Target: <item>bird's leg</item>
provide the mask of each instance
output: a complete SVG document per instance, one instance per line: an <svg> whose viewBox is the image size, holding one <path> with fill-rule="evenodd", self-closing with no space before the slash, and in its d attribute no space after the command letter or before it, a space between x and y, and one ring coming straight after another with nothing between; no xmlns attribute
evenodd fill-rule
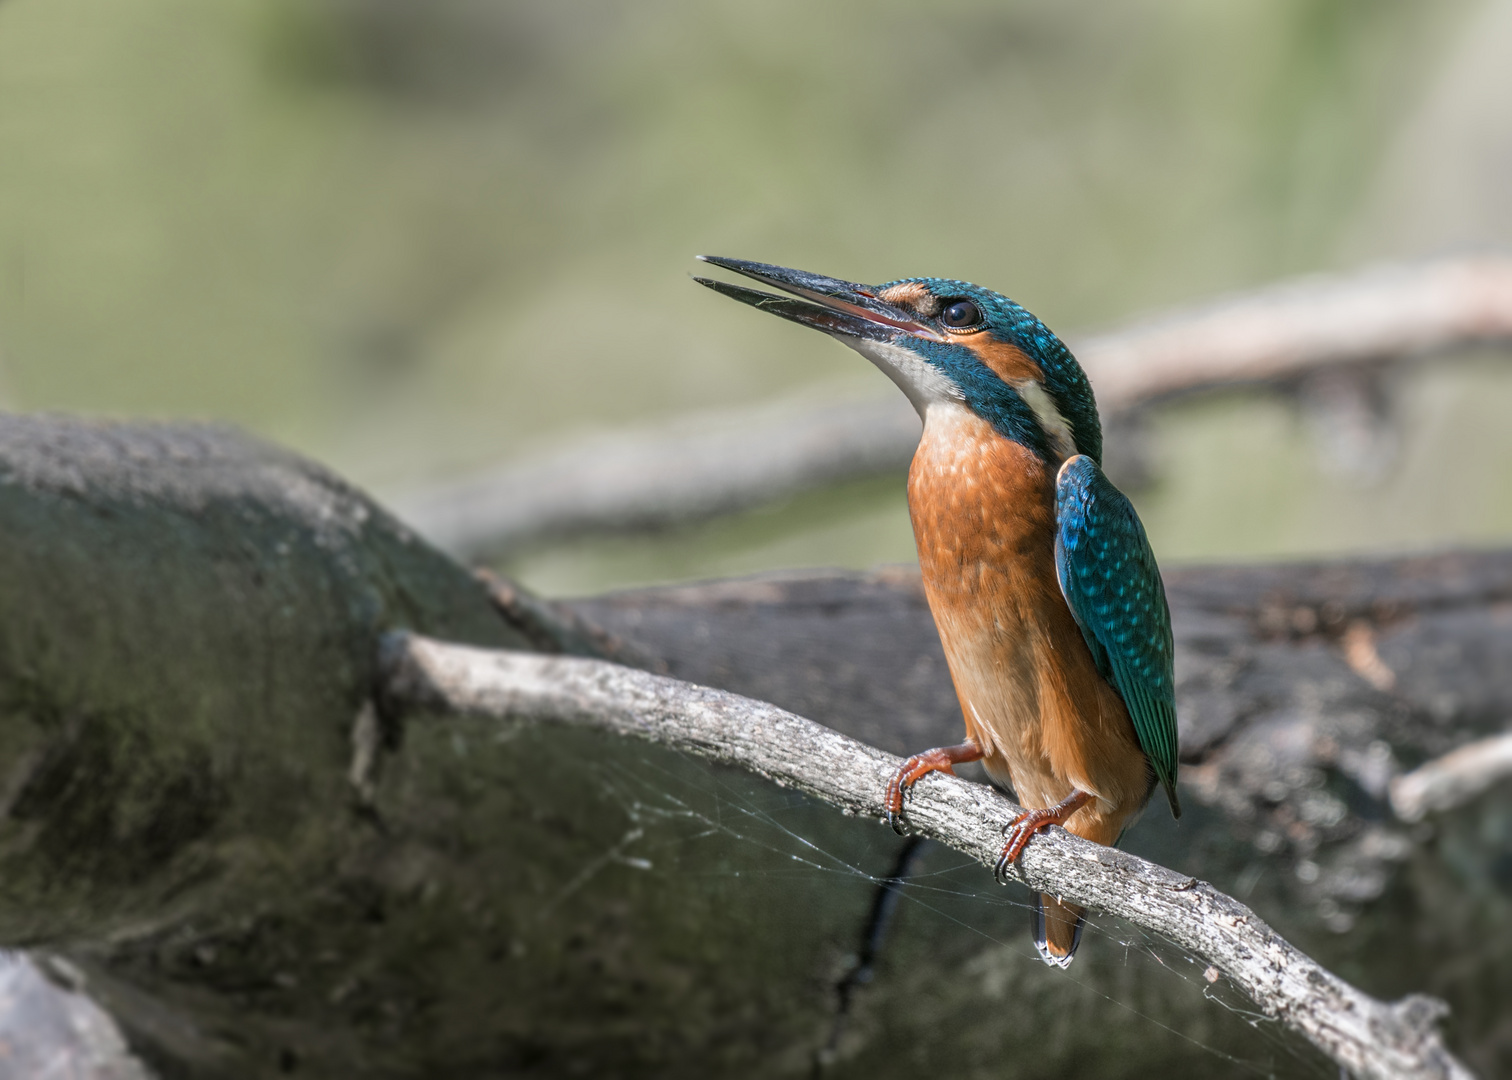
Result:
<svg viewBox="0 0 1512 1080"><path fill-rule="evenodd" d="M995 866L995 876L999 883L1007 883L1007 870L1018 858L1032 836L1050 825L1062 825L1079 809L1094 797L1089 793L1074 789L1068 797L1053 807L1047 808L1026 810L1004 828L1005 845Z"/></svg>
<svg viewBox="0 0 1512 1080"><path fill-rule="evenodd" d="M980 760L984 755L975 739L969 739L958 745L933 749L909 757L890 780L885 793L886 821L899 836L907 833L907 826L904 817L904 801L914 783L929 773L938 771L953 774L953 765Z"/></svg>

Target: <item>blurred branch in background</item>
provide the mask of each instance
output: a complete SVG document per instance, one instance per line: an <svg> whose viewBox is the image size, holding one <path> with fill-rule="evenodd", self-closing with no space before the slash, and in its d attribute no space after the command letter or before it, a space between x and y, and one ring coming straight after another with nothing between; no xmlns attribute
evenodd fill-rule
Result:
<svg viewBox="0 0 1512 1080"><path fill-rule="evenodd" d="M1391 781L1389 792L1392 809L1405 822L1419 822L1431 811L1449 810L1468 802L1501 780L1512 776L1512 732L1472 742Z"/></svg>
<svg viewBox="0 0 1512 1080"><path fill-rule="evenodd" d="M1415 359L1465 345L1512 339L1512 256L1488 254L1372 267L1347 276L1309 276L1070 342L1093 383L1110 428L1116 430L1146 407L1181 395L1228 386L1301 380L1302 402L1332 436L1330 459L1378 468L1385 455L1370 452L1391 442L1375 373L1367 368L1389 361ZM919 423L904 398L822 405L783 403L677 421L659 428L606 435L557 452L525 459L394 500L396 512L439 546L455 554L474 557L499 554L549 537L673 526L759 505L815 487L904 468L918 438Z"/></svg>
<svg viewBox="0 0 1512 1080"><path fill-rule="evenodd" d="M487 556L552 536L659 528L715 517L844 480L906 468L919 434L919 421L906 400L899 396L874 401L854 400L839 404L789 401L685 418L655 428L604 435L550 454L525 459L397 499L395 511L436 545L458 556Z"/></svg>
<svg viewBox="0 0 1512 1080"><path fill-rule="evenodd" d="M1093 382L1102 408L1115 413L1136 408L1161 398L1226 384L1263 382L1304 375L1322 368L1421 355L1461 345L1512 338L1512 256L1490 254L1365 268L1356 274L1336 276L1311 275L1146 321L1111 333L1073 343Z"/></svg>

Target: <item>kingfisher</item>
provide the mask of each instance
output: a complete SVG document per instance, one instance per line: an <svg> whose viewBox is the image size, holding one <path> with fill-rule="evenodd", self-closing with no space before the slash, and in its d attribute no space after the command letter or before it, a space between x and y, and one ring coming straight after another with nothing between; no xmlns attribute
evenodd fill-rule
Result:
<svg viewBox="0 0 1512 1080"><path fill-rule="evenodd" d="M1006 828L995 874L1001 882L1035 833L1053 824L1098 844L1115 845L1160 784L1179 819L1172 629L1162 579L1141 521L1132 505L1101 471L1102 433L1093 392L1084 371L1064 343L1031 313L1003 295L964 281L920 276L872 286L746 260L700 255L701 260L778 289L786 296L708 278L694 280L727 296L834 337L869 359L903 391L922 418L924 429L908 475L907 498L927 601L937 627L965 722L964 742L914 754L896 771L883 795L888 821L899 833L906 830L905 801L913 784L929 773L980 760L993 781L1012 789L1025 811ZM1079 945L1085 909L1039 894L1031 926L1040 957L1059 968L1069 965Z"/></svg>

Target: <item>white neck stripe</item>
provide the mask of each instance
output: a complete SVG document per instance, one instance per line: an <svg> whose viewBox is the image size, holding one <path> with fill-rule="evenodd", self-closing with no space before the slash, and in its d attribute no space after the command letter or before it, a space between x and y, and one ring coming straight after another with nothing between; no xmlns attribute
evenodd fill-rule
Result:
<svg viewBox="0 0 1512 1080"><path fill-rule="evenodd" d="M1071 427L1058 410L1054 400L1038 380L1022 379L1008 382L1033 411L1045 435L1050 448L1063 460L1078 453Z"/></svg>

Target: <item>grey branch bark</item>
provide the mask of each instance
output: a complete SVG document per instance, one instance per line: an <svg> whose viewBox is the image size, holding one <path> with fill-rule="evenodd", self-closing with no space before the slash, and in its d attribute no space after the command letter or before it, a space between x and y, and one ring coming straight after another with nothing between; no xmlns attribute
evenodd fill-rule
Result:
<svg viewBox="0 0 1512 1080"><path fill-rule="evenodd" d="M443 549L463 555L490 554L554 535L662 527L746 508L825 484L903 468L917 443L919 421L901 395L824 405L783 403L692 418L652 429L608 435L559 451L504 465L393 500L397 513ZM1368 268L1352 275L1306 277L1069 341L1088 373L1105 416L1128 413L1155 400L1215 386L1293 378L1315 371L1512 338L1512 257L1483 255Z"/></svg>
<svg viewBox="0 0 1512 1080"><path fill-rule="evenodd" d="M881 816L881 793L902 760L766 703L598 661L488 650L452 645L407 634L393 634L385 640L385 690L390 702L461 714L592 726L662 744L743 769L810 794L848 814ZM1053 829L1032 841L1021 859L1018 875L1026 885L1123 918L1161 934L1214 964L1268 1014L1294 1028L1346 1069L1373 1080L1470 1077L1470 1073L1445 1048L1434 1024L1447 1011L1440 1001L1415 995L1393 1004L1376 1000L1329 972L1281 938L1243 904L1200 881ZM991 867L1001 850L1002 831L1019 809L988 787L937 774L918 783L908 809L913 828Z"/></svg>

